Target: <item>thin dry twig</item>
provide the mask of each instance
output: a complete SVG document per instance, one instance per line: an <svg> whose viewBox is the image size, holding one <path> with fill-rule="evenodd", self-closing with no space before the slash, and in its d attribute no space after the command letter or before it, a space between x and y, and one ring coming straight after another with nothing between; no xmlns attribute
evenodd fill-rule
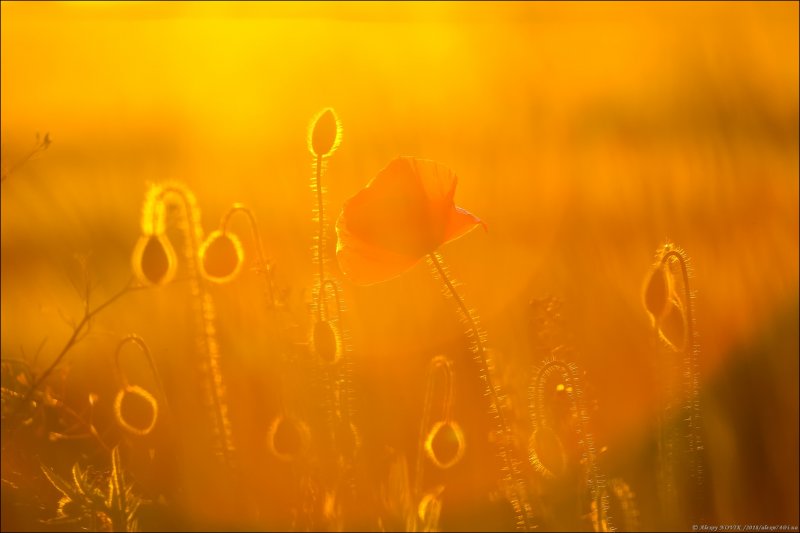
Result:
<svg viewBox="0 0 800 533"><path fill-rule="evenodd" d="M73 332L59 353L53 361L31 385L24 398L22 404L24 405L31 400L36 390L50 375L62 361L71 348L84 337L89 330L91 321L93 317L127 293L136 290L146 288L145 286L135 285L133 276L131 277L124 287L104 302L93 309L90 309L89 300L89 294L86 294L85 303L85 311L83 316L79 323L74 327Z"/></svg>
<svg viewBox="0 0 800 533"><path fill-rule="evenodd" d="M14 164L7 168L4 168L0 177L0 183L4 182L10 175L21 167L39 153L44 151L53 143L48 133L45 134L41 139L38 133L36 137L37 142L33 149L21 159Z"/></svg>

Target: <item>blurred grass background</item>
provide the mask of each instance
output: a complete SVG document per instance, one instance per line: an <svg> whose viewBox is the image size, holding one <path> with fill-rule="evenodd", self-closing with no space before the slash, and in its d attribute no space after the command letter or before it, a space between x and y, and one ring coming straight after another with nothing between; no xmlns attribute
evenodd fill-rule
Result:
<svg viewBox="0 0 800 533"><path fill-rule="evenodd" d="M641 302L641 286L657 247L669 239L686 249L693 261L713 504L721 523L798 524L798 2L623 3L434 3L2 2L1 94L3 165L11 165L31 150L35 133L49 131L54 144L2 184L2 354L30 353L47 337L39 365L52 358L71 331L60 314L80 318L80 302L68 281L73 253L89 253L97 302L126 282L146 183L174 179L188 183L198 198L207 232L234 200L253 207L279 276L301 309L312 281L310 159L305 143L308 121L321 107L333 106L343 122L343 143L328 164L329 216L393 157L403 154L435 159L455 169L460 179L455 201L487 221L489 232L475 231L442 250L469 301L478 311L509 375L512 398L522 414L530 369L541 361L531 353L530 299L553 295L563 300L564 325L598 406L594 416L599 441L608 446L608 468L626 477L640 496L646 525L651 477L644 459L648 421L654 416L651 333ZM365 432L375 442L413 453L426 361L441 350L457 350L461 328L423 264L400 278L371 288L347 287ZM105 377L96 366L129 331L139 333L152 345L170 390L179 390L190 358L191 327L185 314L186 287L176 286L129 295L98 318L93 334L70 355L70 364L96 388ZM253 296L260 282L252 273L230 286L216 288L223 355L257 368L261 301ZM464 358L456 372L475 372ZM463 401L480 411L480 397Z"/></svg>

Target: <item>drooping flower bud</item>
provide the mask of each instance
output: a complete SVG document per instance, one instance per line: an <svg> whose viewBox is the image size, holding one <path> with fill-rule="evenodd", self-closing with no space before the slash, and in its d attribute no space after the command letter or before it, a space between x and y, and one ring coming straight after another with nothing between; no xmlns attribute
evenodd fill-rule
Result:
<svg viewBox="0 0 800 533"><path fill-rule="evenodd" d="M240 241L233 233L216 230L209 235L201 246L199 252L201 269L204 277L215 283L225 283L234 279L238 273L243 263L243 251Z"/></svg>
<svg viewBox="0 0 800 533"><path fill-rule="evenodd" d="M649 312L655 323L660 322L666 314L669 308L669 302L670 294L672 289L671 276L665 265L659 262L650 273L645 285L644 292L644 304L647 311Z"/></svg>
<svg viewBox="0 0 800 533"><path fill-rule="evenodd" d="M291 461L303 455L306 451L310 442L310 433L306 424L296 418L280 415L274 419L271 425L267 436L269 449L275 457L282 461Z"/></svg>
<svg viewBox="0 0 800 533"><path fill-rule="evenodd" d="M447 469L458 463L464 455L465 447L465 440L463 431L457 423L453 421L440 421L435 423L428 435L425 444L425 449L428 456L433 463L438 467L442 469Z"/></svg>
<svg viewBox="0 0 800 533"><path fill-rule="evenodd" d="M135 274L138 279L146 284L161 285L168 283L174 276L176 267L175 252L165 235L154 235L142 235L137 242L132 256L133 268Z"/></svg>

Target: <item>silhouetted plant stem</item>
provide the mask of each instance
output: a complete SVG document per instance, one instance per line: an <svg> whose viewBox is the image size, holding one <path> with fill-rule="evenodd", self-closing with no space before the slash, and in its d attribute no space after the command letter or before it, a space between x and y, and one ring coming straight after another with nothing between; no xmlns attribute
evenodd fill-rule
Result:
<svg viewBox="0 0 800 533"><path fill-rule="evenodd" d="M493 368L489 356L486 352L482 339L482 334L478 326L476 318L467 306L453 284L437 252L431 252L428 257L437 274L456 303L463 320L471 331L472 349L475 360L479 366L479 374L485 386L489 400L489 411L496 423L498 454L501 458L504 481L510 485L510 489L515 494L509 499L515 511L518 529L529 530L531 526L530 521L531 509L521 476L519 461L514 460L513 435L504 412L500 394L497 386L494 381Z"/></svg>
<svg viewBox="0 0 800 533"><path fill-rule="evenodd" d="M37 389L50 375L62 361L69 351L78 341L84 330L88 330L91 320L94 316L130 291L146 288L142 286L135 286L133 283L135 278L131 278L125 286L107 300L92 310L89 309L88 294L86 296L85 310L84 315L79 323L75 326L71 335L54 360L30 386L21 403L24 405L30 400Z"/></svg>
<svg viewBox="0 0 800 533"><path fill-rule="evenodd" d="M659 488L664 522L673 527L683 527L676 518L683 516L692 523L697 523L705 511L703 452L699 390L699 354L695 336L694 312L688 258L683 250L667 243L663 248L656 264L656 270L662 269L671 288L671 265L673 260L678 263L682 284L682 298L671 290L669 296L669 302L682 300L683 304L670 302L672 312L679 312L683 329L682 343L671 339L662 331L662 321L668 314L653 314L654 333L656 338L657 361L661 361L658 371L661 376L662 406L658 421L658 455L660 483ZM661 339L666 341L668 357L661 357ZM671 354L680 354L681 359L677 361Z"/></svg>
<svg viewBox="0 0 800 533"><path fill-rule="evenodd" d="M203 238L199 214L194 196L185 186L167 185L160 188L152 201L153 228L158 232L163 231L166 203L170 197L176 197L182 205L186 224L179 226L186 238L184 250L190 282L190 291L196 302L196 315L197 327L202 333L197 338L197 344L203 358L201 369L205 374L205 384L207 397L210 401L213 413L212 420L216 449L224 464L230 468L234 467L233 458L234 446L228 413L225 389L221 371L219 349L216 339L215 312L213 302L199 274L199 251Z"/></svg>
<svg viewBox="0 0 800 533"><path fill-rule="evenodd" d="M238 213L243 213L247 218L253 240L255 244L256 251L259 268L263 270L266 282L267 297L269 309L273 309L276 307L274 287L271 269L265 254L259 226L253 211L248 207L240 203L235 203L231 207L225 214L222 219L220 226L223 235L227 234L229 225L233 216Z"/></svg>

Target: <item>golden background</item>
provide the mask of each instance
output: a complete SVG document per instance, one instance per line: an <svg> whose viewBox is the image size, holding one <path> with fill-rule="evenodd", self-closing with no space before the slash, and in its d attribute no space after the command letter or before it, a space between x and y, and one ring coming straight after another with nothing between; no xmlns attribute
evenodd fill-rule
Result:
<svg viewBox="0 0 800 533"><path fill-rule="evenodd" d="M459 174L456 203L482 218L488 225L441 249L467 300L480 314L523 425L527 380L542 357L531 352L530 300L552 295L560 298L567 336L597 407L591 416L610 471L625 478L640 498L643 525L653 527L652 475L647 458L648 421L654 416L652 329L641 302L642 284L658 247L669 240L684 248L692 259L701 360L709 485L719 523L798 524L798 2L630 3L432 3L2 2L2 156L6 169L31 151L37 133L49 132L54 144L17 169L2 184L2 356L30 354L46 339L37 363L42 368L56 355L83 309L72 284L74 254L88 254L95 303L121 288L128 276L147 184L178 179L194 190L209 233L232 202L243 201L257 213L266 250L301 317L313 279L311 161L306 144L309 119L326 105L334 108L343 123L342 145L329 159L325 180L329 218L393 157L407 154L441 161ZM366 444L378 457L387 446L413 457L427 361L437 353L452 349L458 377L476 371L459 347L463 329L423 263L398 279L366 288L345 284L354 350L355 392ZM90 335L69 354L67 390L80 404L91 390L110 403L109 357L120 337L135 331L150 343L169 393L178 398L194 364L185 285L129 294L97 317ZM246 369L262 371L260 280L248 270L233 284L213 288L223 357ZM233 387L243 447L254 454L276 392ZM456 473L451 515L469 512L474 477ZM456 392L466 419L484 417L484 402L467 380ZM226 513L188 504L178 515L197 513L198 524ZM280 492L280 475L247 489ZM328 225L328 250L335 247L335 232ZM188 409L185 424L202 418ZM185 479L206 479L194 470Z"/></svg>

